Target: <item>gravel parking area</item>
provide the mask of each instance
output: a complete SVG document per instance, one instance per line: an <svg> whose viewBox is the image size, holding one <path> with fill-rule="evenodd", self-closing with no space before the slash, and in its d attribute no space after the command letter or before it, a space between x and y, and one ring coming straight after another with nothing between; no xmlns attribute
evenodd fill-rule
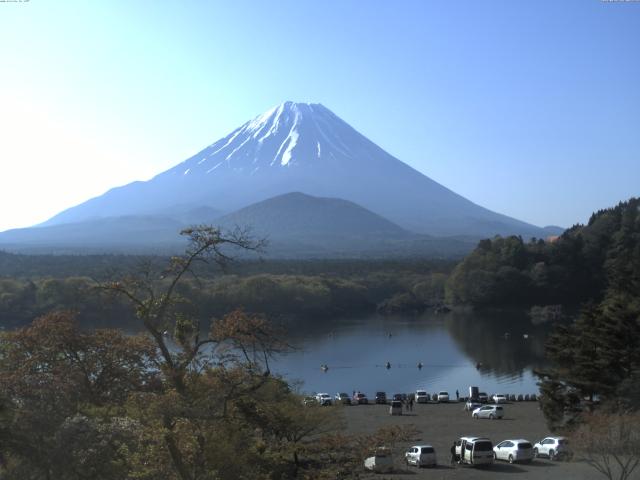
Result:
<svg viewBox="0 0 640 480"><path fill-rule="evenodd" d="M402 458L394 458L398 470L392 474L371 474L365 478L406 479L410 478L447 479L490 479L507 478L532 479L595 480L605 478L583 462L575 461L552 462L547 459L536 459L530 464L510 464L500 461L487 468L476 468L468 466L449 466L449 450L453 441L462 436L475 436L488 437L495 445L502 440L524 438L529 440L532 444L549 435L544 419L537 402L518 402L504 405L504 418L500 420L473 419L470 413L463 410L463 403L431 404L418 404L413 406L413 411L399 416L390 416L386 405L362 405L343 408L349 433L371 433L383 426L394 425L413 425L421 433L419 443L432 444L437 452L438 464L437 468L425 468L407 467L403 465Z"/></svg>

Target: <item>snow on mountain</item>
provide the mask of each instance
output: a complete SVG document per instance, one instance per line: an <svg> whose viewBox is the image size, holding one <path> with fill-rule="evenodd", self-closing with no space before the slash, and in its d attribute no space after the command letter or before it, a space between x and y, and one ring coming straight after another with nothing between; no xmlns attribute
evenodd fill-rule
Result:
<svg viewBox="0 0 640 480"><path fill-rule="evenodd" d="M465 235L488 236L503 234L542 235L540 228L488 210L469 201L393 157L358 132L321 104L286 102L256 117L190 158L146 182L136 182L117 188L57 215L44 224L49 225L81 221L91 218L141 214L157 214L180 205L190 209L206 206L228 213L254 203L289 192L301 192L313 196L339 198L354 202L384 217L410 231L435 235Z"/></svg>

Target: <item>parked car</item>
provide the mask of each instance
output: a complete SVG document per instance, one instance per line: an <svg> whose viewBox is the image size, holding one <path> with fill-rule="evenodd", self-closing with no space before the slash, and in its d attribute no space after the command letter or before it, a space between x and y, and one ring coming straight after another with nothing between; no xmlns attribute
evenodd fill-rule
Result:
<svg viewBox="0 0 640 480"><path fill-rule="evenodd" d="M332 405L332 401L331 396L327 393L320 393L316 394L316 399L319 404L323 406L328 406Z"/></svg>
<svg viewBox="0 0 640 480"><path fill-rule="evenodd" d="M356 404L368 404L368 400L365 394L361 392L357 392L353 398L352 402Z"/></svg>
<svg viewBox="0 0 640 480"><path fill-rule="evenodd" d="M529 394L525 394L524 399L524 401L530 401L530 396Z"/></svg>
<svg viewBox="0 0 640 480"><path fill-rule="evenodd" d="M437 402L438 398L438 394L436 393L435 393L430 396L430 397L433 402Z"/></svg>
<svg viewBox="0 0 640 480"><path fill-rule="evenodd" d="M467 411L471 411L471 412L482 406L482 403L472 400L470 400L465 403L465 408L463 408Z"/></svg>
<svg viewBox="0 0 640 480"><path fill-rule="evenodd" d="M508 399L507 399L506 395L502 394L494 394L492 398L492 399L495 404L506 403L507 403Z"/></svg>
<svg viewBox="0 0 640 480"><path fill-rule="evenodd" d="M351 405L351 399L347 393L341 392L342 393L337 393L334 398L335 399L335 403L341 403L347 405Z"/></svg>
<svg viewBox="0 0 640 480"><path fill-rule="evenodd" d="M422 390L417 390L415 395L415 399L416 403L428 403L429 399L429 395L426 391Z"/></svg>
<svg viewBox="0 0 640 480"><path fill-rule="evenodd" d="M405 453L405 460L408 465L414 465L418 467L429 466L434 467L437 463L435 449L430 445L417 445L409 448Z"/></svg>
<svg viewBox="0 0 640 480"><path fill-rule="evenodd" d="M507 396L509 401L511 402L515 402L516 400L516 395L514 394L510 394Z"/></svg>
<svg viewBox="0 0 640 480"><path fill-rule="evenodd" d="M387 402L386 393L384 392L376 392L375 399L375 403L378 404L386 404Z"/></svg>
<svg viewBox="0 0 640 480"><path fill-rule="evenodd" d="M546 438L536 443L533 448L533 453L535 457L539 457L543 456L548 457L551 461L560 458L568 458L572 455L569 448L567 437L546 437Z"/></svg>
<svg viewBox="0 0 640 480"><path fill-rule="evenodd" d="M517 439L515 440L505 440L496 445L493 449L495 459L508 461L509 463L520 462L531 462L534 456L532 444L528 440L522 439Z"/></svg>
<svg viewBox="0 0 640 480"><path fill-rule="evenodd" d="M484 418L495 419L499 419L503 418L503 407L496 405L485 405L472 411L472 417L475 419Z"/></svg>
<svg viewBox="0 0 640 480"><path fill-rule="evenodd" d="M449 396L448 392L444 391L440 391L437 395L437 400L439 403L442 402L449 402Z"/></svg>
<svg viewBox="0 0 640 480"><path fill-rule="evenodd" d="M482 403L488 403L489 399L488 395L484 392L479 392L477 400Z"/></svg>
<svg viewBox="0 0 640 480"><path fill-rule="evenodd" d="M406 398L406 394L405 394L395 393L397 394L393 394L392 400L397 401L395 400L403 402Z"/></svg>
<svg viewBox="0 0 640 480"><path fill-rule="evenodd" d="M460 463L474 465L490 465L494 462L493 446L491 442L488 438L476 437L461 437L456 443L455 451Z"/></svg>
<svg viewBox="0 0 640 480"><path fill-rule="evenodd" d="M390 449L383 447L377 447L373 455L365 459L364 464L365 469L378 473L392 472L393 468L393 460Z"/></svg>
<svg viewBox="0 0 640 480"><path fill-rule="evenodd" d="M403 405L401 401L397 400L392 400L390 405L389 410L390 415L402 415L403 407Z"/></svg>
<svg viewBox="0 0 640 480"><path fill-rule="evenodd" d="M517 401L524 401L524 396L521 394L520 393L517 397Z"/></svg>

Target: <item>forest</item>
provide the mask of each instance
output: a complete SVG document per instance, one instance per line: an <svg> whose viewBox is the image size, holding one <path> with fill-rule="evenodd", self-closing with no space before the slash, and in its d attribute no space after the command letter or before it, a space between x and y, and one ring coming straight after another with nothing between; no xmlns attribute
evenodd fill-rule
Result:
<svg viewBox="0 0 640 480"><path fill-rule="evenodd" d="M420 312L427 308L441 305L444 300L444 282L455 263L447 261L421 261L313 261L233 262L226 272L195 267L197 276L186 277L179 286L180 294L189 300L190 309L202 318L219 317L239 307L251 312L267 314L272 320L289 323L311 321L318 318L371 313L377 310L391 313L410 310ZM62 257L43 256L42 263L35 263L34 257L4 253L1 257L9 274L0 278L0 323L7 328L29 323L32 319L51 311L68 310L76 312L76 320L81 325L93 327L128 327L136 325L132 310L121 299L108 295L98 288L101 282L143 271L161 276L163 267L169 258L116 256Z"/></svg>
<svg viewBox="0 0 640 480"><path fill-rule="evenodd" d="M547 241L533 238L526 243L521 237L500 237L482 240L473 252L455 267L447 281L446 288L446 302L452 305L471 305L477 307L486 307L512 305L527 307L534 305L580 305L587 301L601 301L610 288L625 288L637 281L640 274L640 233L638 225L638 208L640 200L632 199L613 208L601 210L593 214L586 225L577 225L565 231L561 236Z"/></svg>

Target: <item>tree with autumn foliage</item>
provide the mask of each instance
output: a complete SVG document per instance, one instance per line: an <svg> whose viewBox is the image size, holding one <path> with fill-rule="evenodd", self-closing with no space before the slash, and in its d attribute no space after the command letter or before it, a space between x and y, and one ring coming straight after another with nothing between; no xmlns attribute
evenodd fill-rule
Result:
<svg viewBox="0 0 640 480"><path fill-rule="evenodd" d="M48 314L36 320L28 327L0 335L0 391L3 395L2 410L0 414L0 453L11 467L9 478L77 479L87 475L94 479L113 478L128 471L128 460L120 455L123 447L137 444L137 429L134 422L124 419L125 404L132 392L153 392L158 384L156 348L145 336L128 336L116 330L102 330L90 333L80 331L75 325L73 315L67 312ZM90 455L84 446L103 444L100 455Z"/></svg>

